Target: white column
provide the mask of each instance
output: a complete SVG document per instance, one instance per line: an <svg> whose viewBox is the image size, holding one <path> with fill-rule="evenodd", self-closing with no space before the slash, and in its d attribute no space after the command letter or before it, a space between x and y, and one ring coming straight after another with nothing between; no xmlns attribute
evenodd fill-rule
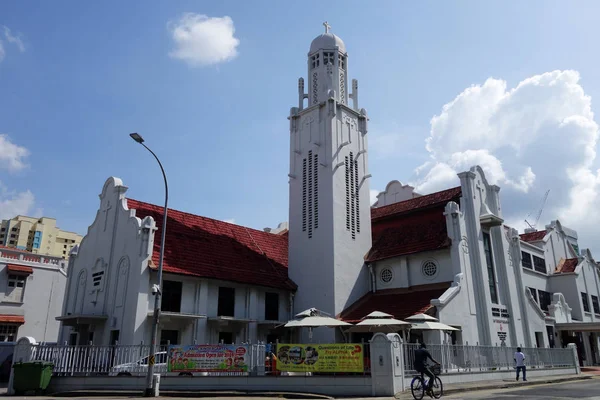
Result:
<svg viewBox="0 0 600 400"><path fill-rule="evenodd" d="M567 347L572 349L574 362L575 364L576 374L580 374L581 372L577 350L576 344L572 343L568 343Z"/></svg>
<svg viewBox="0 0 600 400"><path fill-rule="evenodd" d="M258 340L258 323L257 325L258 317L258 305L259 307L258 294L257 289L253 287L249 289L249 296L248 315L247 317L250 321L248 325L248 340L252 343L256 343Z"/></svg>
<svg viewBox="0 0 600 400"><path fill-rule="evenodd" d="M370 358L372 382L372 396L377 397L392 396L404 390L404 357L403 352L404 348L402 340L398 334L390 334L376 333L370 343Z"/></svg>

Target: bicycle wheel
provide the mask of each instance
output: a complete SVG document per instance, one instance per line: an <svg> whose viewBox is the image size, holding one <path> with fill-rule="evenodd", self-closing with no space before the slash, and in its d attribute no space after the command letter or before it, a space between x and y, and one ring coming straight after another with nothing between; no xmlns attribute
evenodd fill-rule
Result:
<svg viewBox="0 0 600 400"><path fill-rule="evenodd" d="M411 382L411 389L412 395L415 400L422 400L425 394L425 389L423 383L423 382L420 377L414 377Z"/></svg>
<svg viewBox="0 0 600 400"><path fill-rule="evenodd" d="M443 385L441 379L437 376L436 376L432 386L432 393L434 397L434 398L438 399L442 397L443 393Z"/></svg>

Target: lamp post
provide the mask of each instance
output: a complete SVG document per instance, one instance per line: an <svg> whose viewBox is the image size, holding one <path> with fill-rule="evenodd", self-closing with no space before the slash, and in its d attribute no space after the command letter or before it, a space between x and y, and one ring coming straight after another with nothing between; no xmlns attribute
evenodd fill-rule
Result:
<svg viewBox="0 0 600 400"><path fill-rule="evenodd" d="M152 150L144 144L144 139L137 133L130 133L132 139L147 149L154 157L158 163L163 176L165 188L165 199L163 220L161 234L161 241L157 279L158 283L153 285L152 290L155 298L150 350L148 362L148 369L146 383L146 388L144 393L145 397L154 397L153 384L153 377L155 361L156 347L156 342L158 334L159 319L161 310L163 259L165 244L167 217L168 195L168 185L166 175L160 160Z"/></svg>

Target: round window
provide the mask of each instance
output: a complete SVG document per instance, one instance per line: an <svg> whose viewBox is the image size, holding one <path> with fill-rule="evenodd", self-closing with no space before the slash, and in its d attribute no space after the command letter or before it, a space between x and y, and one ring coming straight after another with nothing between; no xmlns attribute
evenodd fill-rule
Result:
<svg viewBox="0 0 600 400"><path fill-rule="evenodd" d="M382 282L387 283L391 282L393 278L393 274L391 269L387 268L384 268L381 272L381 278Z"/></svg>
<svg viewBox="0 0 600 400"><path fill-rule="evenodd" d="M422 272L425 277L429 278L433 278L437 273L437 268L438 270L436 263L432 261L427 261L423 264L422 268Z"/></svg>

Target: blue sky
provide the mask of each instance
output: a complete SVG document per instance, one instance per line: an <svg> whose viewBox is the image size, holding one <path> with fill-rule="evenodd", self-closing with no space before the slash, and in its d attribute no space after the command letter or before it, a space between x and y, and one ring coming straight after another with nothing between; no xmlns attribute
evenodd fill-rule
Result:
<svg viewBox="0 0 600 400"><path fill-rule="evenodd" d="M60 228L85 233L98 208L98 195L107 176L119 176L129 188L128 196L159 204L163 197L160 171L149 154L129 138L128 133L138 131L162 159L170 181L170 207L261 229L287 219L288 193L288 112L297 100L297 78L306 75L306 56L311 40L322 32L325 19L345 42L349 55L349 74L360 81L360 103L370 112L370 145L371 189L383 190L392 178L412 183L425 192L456 184L445 174L434 176L440 165L461 169L458 160L488 160L468 151L483 151L487 144L457 149L452 162L425 148L426 138L443 136L450 142L464 130L475 130L473 123L481 109L450 110L459 123L437 129L430 120L444 112L442 108L474 84L483 93L505 86L506 94L522 82L525 88L510 109L536 109L538 114L525 116L529 122L542 115L551 120L557 109L568 109L562 120L574 114L595 121L584 100L600 98L599 56L593 44L600 32L596 19L600 4L591 1L569 2L545 1L472 1L438 2L379 1L367 4L362 1L306 1L301 4L275 1L233 2L184 1L26 2L0 2L0 39L4 50L0 54L0 132L12 144L27 150L28 156L20 158L26 166L9 168L0 155L0 203L7 211L22 192L30 191L35 198L27 211L57 218ZM578 230L594 232L574 210L575 177L568 187L552 187L552 162L541 153L533 172L540 179L530 180L524 172L528 159L506 161L510 140L489 150L505 168L496 179L507 192L504 204L514 222L537 207L546 189L568 194L551 197L542 224L560 216ZM235 28L236 55L210 65L190 65L186 60L168 55L178 46L172 31L186 12L214 18L230 17ZM526 80L555 70L576 71L579 75L558 75L545 85ZM485 121L506 126L507 117L498 113ZM588 140L583 147L596 149L595 134L580 134ZM596 180L597 159L593 158L586 166ZM427 162L428 173L415 174L415 169ZM507 101L498 98L491 103L496 108ZM556 137L570 140L566 132ZM552 92L558 85L565 90Z"/></svg>

